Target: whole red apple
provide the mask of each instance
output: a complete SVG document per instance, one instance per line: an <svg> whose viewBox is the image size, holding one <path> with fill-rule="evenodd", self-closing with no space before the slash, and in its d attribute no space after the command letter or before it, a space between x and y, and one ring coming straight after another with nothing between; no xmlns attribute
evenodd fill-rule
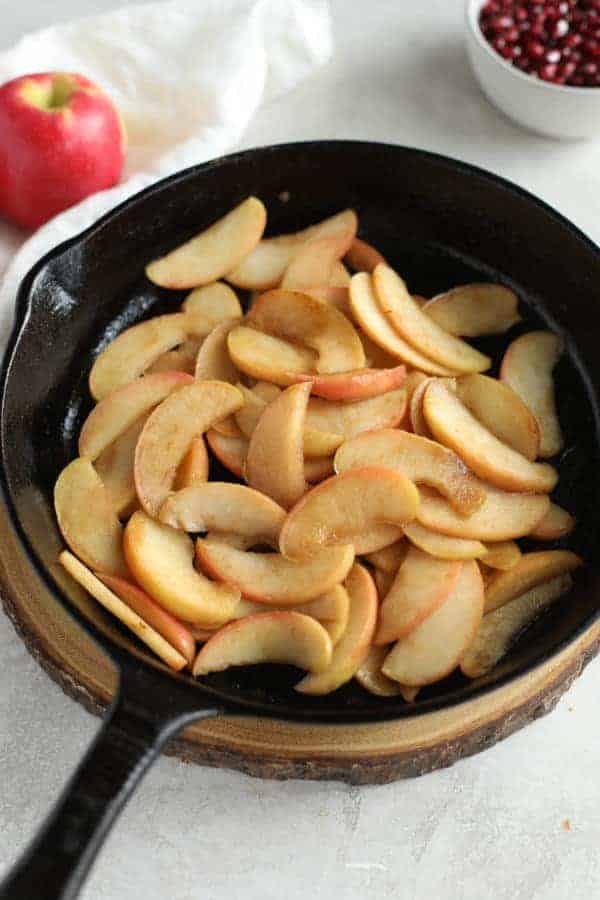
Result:
<svg viewBox="0 0 600 900"><path fill-rule="evenodd" d="M78 74L56 72L32 74L15 79L0 87L0 215L26 228L35 228L63 210L91 194L113 186L121 178L126 142L124 129L118 113L110 98L92 82Z"/></svg>

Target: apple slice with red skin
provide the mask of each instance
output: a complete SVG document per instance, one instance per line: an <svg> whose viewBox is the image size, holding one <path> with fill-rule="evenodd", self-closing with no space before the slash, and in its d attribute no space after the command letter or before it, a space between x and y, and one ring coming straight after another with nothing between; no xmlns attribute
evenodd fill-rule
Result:
<svg viewBox="0 0 600 900"><path fill-rule="evenodd" d="M402 338L422 353L436 362L457 372L475 372L484 371L491 366L491 360L464 341L449 334L428 317L410 295L403 281L392 268L384 264L379 264L375 269L372 277L376 297L382 311Z"/></svg>
<svg viewBox="0 0 600 900"><path fill-rule="evenodd" d="M335 454L334 463L335 469L339 473L366 466L383 466L404 473L412 482L428 485L443 494L461 515L470 515L484 503L486 494L482 485L469 471L459 457L450 450L426 438L396 429L383 428L364 433L344 442Z"/></svg>
<svg viewBox="0 0 600 900"><path fill-rule="evenodd" d="M162 287L173 289L186 289L208 284L220 278L240 263L257 245L261 239L267 220L266 208L257 197L249 197L208 228L164 256L147 265L146 274L149 280Z"/></svg>
<svg viewBox="0 0 600 900"><path fill-rule="evenodd" d="M330 283L336 261L340 259L348 246L348 234L341 233L337 236L317 238L300 244L285 270L279 287L284 290L303 290L314 285Z"/></svg>
<svg viewBox="0 0 600 900"><path fill-rule="evenodd" d="M235 292L226 284L222 282L216 282L196 289L187 296L182 305L182 310L186 315L186 320L189 333L198 338L203 338L207 336L219 325L241 319L243 313L242 308Z"/></svg>
<svg viewBox="0 0 600 900"><path fill-rule="evenodd" d="M179 466L173 485L173 489L177 491L208 481L209 473L209 460L203 436L200 436L193 439L187 452Z"/></svg>
<svg viewBox="0 0 600 900"><path fill-rule="evenodd" d="M123 546L127 562L139 585L158 603L178 619L206 628L216 628L233 618L241 593L230 584L223 584L212 582L194 568L194 543L186 534L156 521L139 511L134 513L125 528Z"/></svg>
<svg viewBox="0 0 600 900"><path fill-rule="evenodd" d="M191 664L194 660L196 649L195 641L190 631L182 622L165 610L148 595L131 582L117 576L98 573L97 577L115 594L146 622L153 628Z"/></svg>
<svg viewBox="0 0 600 900"><path fill-rule="evenodd" d="M402 694L402 686L383 675L381 668L386 657L390 650L390 646L372 646L367 655L355 673L355 679L363 688L373 695L381 697L394 697Z"/></svg>
<svg viewBox="0 0 600 900"><path fill-rule="evenodd" d="M184 342L181 346L175 349L166 351L157 358L154 363L145 370L145 375L177 371L193 375L195 368L197 355L202 342L201 339L191 338Z"/></svg>
<svg viewBox="0 0 600 900"><path fill-rule="evenodd" d="M89 378L90 393L96 401L100 401L113 392L123 387L141 376L164 352L184 343L188 335L186 315L181 312L162 316L157 316L126 329L109 343L93 363Z"/></svg>
<svg viewBox="0 0 600 900"><path fill-rule="evenodd" d="M128 571L122 547L123 530L110 496L89 459L77 457L61 471L54 488L54 505L59 528L68 546L91 569L108 573L126 576Z"/></svg>
<svg viewBox="0 0 600 900"><path fill-rule="evenodd" d="M407 686L420 687L441 680L454 670L471 644L482 620L484 596L483 582L476 561L462 562L459 576L452 592L438 608L404 638L396 643L384 661L382 671L386 676Z"/></svg>
<svg viewBox="0 0 600 900"><path fill-rule="evenodd" d="M299 346L275 336L266 334L254 328L240 325L232 329L228 337L227 345L231 359L236 367L247 376L285 386L296 383L298 374L315 372L318 354L308 348Z"/></svg>
<svg viewBox="0 0 600 900"><path fill-rule="evenodd" d="M530 533L529 537L539 540L557 540L571 532L576 525L576 521L572 515L556 504L551 503L548 511L545 516L541 519Z"/></svg>
<svg viewBox="0 0 600 900"><path fill-rule="evenodd" d="M581 558L572 552L564 550L551 550L534 552L523 554L517 564L505 571L498 571L490 578L486 585L485 598L485 614L492 612L539 584L553 579L567 572L571 572L583 564Z"/></svg>
<svg viewBox="0 0 600 900"><path fill-rule="evenodd" d="M406 408L406 393L403 387L368 399L348 403L331 401L316 397L311 397L308 403L306 422L307 426L318 431L341 435L347 440L362 432L376 429L396 427L402 419Z"/></svg>
<svg viewBox="0 0 600 900"><path fill-rule="evenodd" d="M486 567L494 569L507 570L513 567L520 561L522 554L520 549L514 541L503 541L499 542L486 544L486 553L481 557L481 561Z"/></svg>
<svg viewBox="0 0 600 900"><path fill-rule="evenodd" d="M400 527L414 519L419 501L418 492L413 483L401 473L377 465L351 470L329 478L303 496L288 514L280 534L280 547L282 554L291 559L306 559L323 547L355 542L371 529L384 524Z"/></svg>
<svg viewBox="0 0 600 900"><path fill-rule="evenodd" d="M349 616L350 600L346 589L341 585L337 585L320 597L312 601L294 606L294 611L313 617L322 624L328 633L334 648L346 630ZM265 611L265 605L255 601L250 601L242 598L238 607L235 618L241 618L248 615L253 615ZM269 605L268 609L275 610L278 608Z"/></svg>
<svg viewBox="0 0 600 900"><path fill-rule="evenodd" d="M368 653L377 623L378 601L377 592L372 577L364 567L355 562L347 577L345 583L350 600L349 618L346 630L334 649L330 663L325 670L318 674L311 674L302 679L294 688L301 693L311 695L322 695L331 693L350 680Z"/></svg>
<svg viewBox="0 0 600 900"><path fill-rule="evenodd" d="M353 276L350 284L349 295L350 310L354 319L371 340L383 350L395 358L416 369L432 375L453 375L455 371L436 362L422 353L401 337L388 320L379 305L372 283L372 278L368 273L360 272Z"/></svg>
<svg viewBox="0 0 600 900"><path fill-rule="evenodd" d="M375 640L376 645L383 645L402 639L414 629L445 602L455 588L463 565L462 561L449 561L431 556L415 547L411 547L399 569L381 607L379 624Z"/></svg>
<svg viewBox="0 0 600 900"><path fill-rule="evenodd" d="M538 457L540 436L537 420L523 401L508 385L496 379L480 374L470 374L456 380L456 395L478 421L501 441L532 462Z"/></svg>
<svg viewBox="0 0 600 900"><path fill-rule="evenodd" d="M324 399L333 401L352 402L371 398L398 388L403 384L406 376L406 370L404 364L390 369L372 369L364 368L357 370L326 375L313 375L301 374L296 376L298 382L311 381L311 393Z"/></svg>
<svg viewBox="0 0 600 900"><path fill-rule="evenodd" d="M404 528L407 538L412 544L431 556L446 560L464 560L484 558L487 552L486 546L480 541L447 536L428 529L416 522L412 522Z"/></svg>
<svg viewBox="0 0 600 900"><path fill-rule="evenodd" d="M292 561L277 553L260 553L240 550L215 540L198 539L196 545L196 556L200 565L211 577L238 588L245 598L268 604L290 607L313 600L344 580L354 560L354 551L352 545L342 545L321 550L309 560L302 562Z"/></svg>
<svg viewBox="0 0 600 900"><path fill-rule="evenodd" d="M558 481L558 472L547 463L533 463L499 440L475 418L453 392L440 380L432 379L427 386L423 400L423 411L427 422L436 439L457 453L470 468L480 477L502 489L512 491L543 493L551 491Z"/></svg>
<svg viewBox="0 0 600 900"><path fill-rule="evenodd" d="M364 351L358 335L353 326L345 316L332 306L296 291L274 290L264 294L256 300L246 318L247 323L263 332L307 346L318 354L316 366L317 372L321 374L340 372L365 367Z"/></svg>
<svg viewBox="0 0 600 900"><path fill-rule="evenodd" d="M143 416L121 434L109 446L104 449L94 462L94 468L100 477L109 496L111 505L119 517L125 517L137 507L137 498L134 479L134 462L135 450L139 436L144 427L147 416Z"/></svg>
<svg viewBox="0 0 600 900"><path fill-rule="evenodd" d="M350 247L345 256L345 260L351 268L356 272L364 272L371 273L378 264L386 262L385 258L377 249L367 242L359 238L355 237Z"/></svg>
<svg viewBox="0 0 600 900"><path fill-rule="evenodd" d="M187 452L193 439L207 430L215 423L241 407L243 399L239 391L228 383L216 381L203 381L187 385L165 399L148 418L136 446L134 470L136 489L141 505L148 514L155 517L172 488L177 471Z"/></svg>
<svg viewBox="0 0 600 900"><path fill-rule="evenodd" d="M522 319L517 311L518 299L513 291L499 284L473 283L456 287L433 298L425 304L423 311L445 331L455 336L468 337L476 337L506 332Z"/></svg>
<svg viewBox="0 0 600 900"><path fill-rule="evenodd" d="M222 435L212 429L206 433L206 439L210 448L221 464L239 478L243 479L249 443L246 438L233 438ZM322 457L304 460L304 478L310 484L323 480L333 474L333 457Z"/></svg>
<svg viewBox="0 0 600 900"><path fill-rule="evenodd" d="M539 457L548 458L559 453L563 449L564 441L556 409L553 370L563 352L563 343L560 337L550 332L539 331L526 333L511 343L506 352L502 361L500 372L500 380L509 385L522 399L536 418L540 431Z"/></svg>
<svg viewBox="0 0 600 900"><path fill-rule="evenodd" d="M476 678L486 674L505 656L514 640L546 609L569 591L573 585L571 575L567 572L541 584L535 586L496 610L485 615L473 640L461 661L461 670L468 678Z"/></svg>
<svg viewBox="0 0 600 900"><path fill-rule="evenodd" d="M230 623L210 638L197 655L192 671L195 676L204 675L232 667L266 663L278 663L292 665L316 673L326 671L332 657L332 644L327 631L314 619L294 611L278 611L249 616Z"/></svg>
<svg viewBox="0 0 600 900"><path fill-rule="evenodd" d="M135 380L108 395L94 407L84 422L79 438L79 449L80 455L94 460L124 432L143 416L148 413L174 391L193 382L193 378L188 374L180 372L165 372L145 376Z"/></svg>

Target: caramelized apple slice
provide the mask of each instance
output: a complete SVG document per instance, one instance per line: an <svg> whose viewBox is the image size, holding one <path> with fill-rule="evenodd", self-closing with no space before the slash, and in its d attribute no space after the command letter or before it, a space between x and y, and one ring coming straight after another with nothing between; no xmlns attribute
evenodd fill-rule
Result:
<svg viewBox="0 0 600 900"><path fill-rule="evenodd" d="M249 197L208 228L165 256L155 260L146 267L146 274L150 281L162 287L174 289L191 288L216 281L238 265L260 242L266 223L266 211L261 201L254 197Z"/></svg>
<svg viewBox="0 0 600 900"><path fill-rule="evenodd" d="M355 237L345 257L346 263L356 272L364 272L371 273L378 264L387 262L379 251L366 241Z"/></svg>
<svg viewBox="0 0 600 900"><path fill-rule="evenodd" d="M219 325L242 318L242 309L236 294L229 286L222 282L217 282L193 290L186 298L181 308L186 314L186 321L189 333L198 338L206 337Z"/></svg>
<svg viewBox="0 0 600 900"><path fill-rule="evenodd" d="M563 341L556 335L549 332L538 331L525 334L511 343L504 356L500 371L500 379L510 386L524 401L536 418L540 429L540 442L539 455L543 458L552 457L561 451L564 441L556 410L552 372L563 351Z"/></svg>
<svg viewBox="0 0 600 900"><path fill-rule="evenodd" d="M499 284L474 283L456 287L431 299L424 307L424 312L445 331L456 336L475 337L506 332L522 319L517 311L518 299L513 291Z"/></svg>
<svg viewBox="0 0 600 900"><path fill-rule="evenodd" d="M423 403L425 392L431 379L427 377L416 386L411 395L409 412L411 428L415 435L431 439L434 437L427 423L423 409Z"/></svg>
<svg viewBox="0 0 600 900"><path fill-rule="evenodd" d="M306 562L291 561L278 553L259 553L240 550L214 540L198 539L196 546L197 559L202 568L213 577L239 589L244 597L272 605L292 606L315 599L345 579L354 559L354 550L350 544L322 549Z"/></svg>
<svg viewBox="0 0 600 900"><path fill-rule="evenodd" d="M582 559L572 552L563 550L542 551L523 554L516 565L505 571L497 571L486 584L485 599L485 610L486 614L504 605L537 585L555 578L565 573L570 572L582 565Z"/></svg>
<svg viewBox="0 0 600 900"><path fill-rule="evenodd" d="M366 555L383 550L396 543L403 537L403 528L392 525L385 525L373 525L360 534L354 536L353 542L356 555Z"/></svg>
<svg viewBox="0 0 600 900"><path fill-rule="evenodd" d="M127 567L122 548L122 527L107 491L90 461L84 458L76 458L60 474L54 487L54 505L60 531L71 550L92 569L119 575L127 575Z"/></svg>
<svg viewBox="0 0 600 900"><path fill-rule="evenodd" d="M214 454L222 465L238 478L243 478L249 442L246 438L237 438L227 437L219 433L213 429L209 429L206 433L206 439L210 449Z"/></svg>
<svg viewBox="0 0 600 900"><path fill-rule="evenodd" d="M176 349L166 351L157 358L154 363L145 370L145 375L176 371L193 375L195 368L196 358L202 342L200 339L192 338L187 340Z"/></svg>
<svg viewBox="0 0 600 900"><path fill-rule="evenodd" d="M374 577L380 602L384 600L394 581L395 575L397 573L390 572L379 568L375 568L374 573Z"/></svg>
<svg viewBox="0 0 600 900"><path fill-rule="evenodd" d="M348 234L341 234L338 236L317 238L300 244L294 255L287 266L282 278L280 287L285 290L301 290L316 285L329 283L333 274L334 266L348 247Z"/></svg>
<svg viewBox="0 0 600 900"><path fill-rule="evenodd" d="M355 679L363 688L373 695L383 697L392 697L402 695L402 686L383 675L381 668L390 648L385 646L372 646L367 655L355 673Z"/></svg>
<svg viewBox="0 0 600 900"><path fill-rule="evenodd" d="M572 515L556 504L551 503L547 513L537 524L531 532L529 536L538 540L557 540L571 532L575 528L576 521Z"/></svg>
<svg viewBox="0 0 600 900"><path fill-rule="evenodd" d="M286 386L296 383L297 375L314 372L317 364L317 354L307 347L301 347L282 339L245 326L236 326L229 334L227 343L230 356L235 366L246 375L256 379L269 381L278 385Z"/></svg>
<svg viewBox="0 0 600 900"><path fill-rule="evenodd" d="M146 417L142 416L102 452L95 461L95 468L103 483L110 500L111 505L119 517L125 517L137 506L137 499L134 480L134 459L137 442L146 421Z"/></svg>
<svg viewBox="0 0 600 900"><path fill-rule="evenodd" d="M431 556L446 560L467 560L485 557L487 552L486 547L482 542L475 540L467 540L462 538L452 537L431 531L415 521L405 527L405 535L412 544Z"/></svg>
<svg viewBox="0 0 600 900"><path fill-rule="evenodd" d="M333 463L333 457L320 457L312 459L305 459L304 466L304 476L308 484L315 484L334 474Z"/></svg>
<svg viewBox="0 0 600 900"><path fill-rule="evenodd" d="M450 674L460 662L476 633L482 620L484 591L482 579L476 562L469 561L462 564L458 579L450 596L429 616L403 639L395 644L385 660L382 670L386 676L407 686L418 687L438 681Z"/></svg>
<svg viewBox="0 0 600 900"><path fill-rule="evenodd" d="M305 374L300 374L296 377L299 382L310 381L312 394L328 400L335 401L352 402L371 398L398 388L403 384L406 376L406 368L401 365L390 369L370 369L364 368L353 371L314 376Z"/></svg>
<svg viewBox="0 0 600 900"><path fill-rule="evenodd" d="M227 344L229 333L236 324L235 320L224 322L216 326L205 339L197 355L194 377L197 381L208 380L215 380L236 384L239 378L239 373L230 357Z"/></svg>
<svg viewBox="0 0 600 900"><path fill-rule="evenodd" d="M174 481L173 488L176 491L206 482L209 475L209 460L203 436L200 436L193 439L187 452L179 467Z"/></svg>
<svg viewBox="0 0 600 900"><path fill-rule="evenodd" d="M508 570L517 564L520 560L522 555L519 547L513 540L486 544L486 553L481 558L481 562L490 568L504 570Z"/></svg>
<svg viewBox="0 0 600 900"><path fill-rule="evenodd" d="M395 574L405 558L411 545L402 538L393 544L380 550L365 554L365 560L376 568Z"/></svg>
<svg viewBox="0 0 600 900"><path fill-rule="evenodd" d="M538 455L540 440L539 428L535 417L520 397L506 384L496 379L480 374L473 374L457 379L456 392L458 398L479 422L502 442L516 451L530 461L534 461Z"/></svg>
<svg viewBox="0 0 600 900"><path fill-rule="evenodd" d="M403 387L369 399L346 403L330 401L315 397L310 398L307 410L307 426L318 431L342 435L346 440L355 436L361 432L384 428L394 428L402 419L406 406L406 394Z"/></svg>

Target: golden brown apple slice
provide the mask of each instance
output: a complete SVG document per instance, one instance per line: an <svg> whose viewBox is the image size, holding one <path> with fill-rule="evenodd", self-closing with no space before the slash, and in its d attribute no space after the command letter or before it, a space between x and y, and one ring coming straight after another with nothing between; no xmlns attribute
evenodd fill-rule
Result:
<svg viewBox="0 0 600 900"><path fill-rule="evenodd" d="M506 384L496 379L480 374L470 374L456 380L456 395L478 421L502 442L512 448L530 461L534 461L538 455L540 439L539 429L536 418L517 394Z"/></svg>
<svg viewBox="0 0 600 900"><path fill-rule="evenodd" d="M406 406L406 394L403 387L368 399L347 403L331 401L316 397L310 397L307 410L307 426L318 431L342 435L346 440L355 436L364 431L385 428L394 428L402 419Z"/></svg>
<svg viewBox="0 0 600 900"><path fill-rule="evenodd" d="M380 550L365 554L365 560L376 568L395 574L405 558L410 546L408 542L401 538L393 544Z"/></svg>
<svg viewBox="0 0 600 900"><path fill-rule="evenodd" d="M293 606L316 598L344 580L354 560L354 550L350 544L322 549L309 560L302 562L292 561L277 553L260 553L240 550L214 540L198 539L196 546L197 559L203 569L213 577L239 589L244 597L273 605Z"/></svg>
<svg viewBox="0 0 600 900"><path fill-rule="evenodd" d="M217 381L203 381L185 386L165 399L149 417L140 436L136 449L134 471L136 488L139 500L147 514L155 517L172 488L177 471L187 452L193 439L208 429L216 422L240 408L243 402L240 392L230 384Z"/></svg>
<svg viewBox="0 0 600 900"><path fill-rule="evenodd" d="M272 290L258 298L247 316L247 322L259 330L309 347L318 354L316 368L318 373L335 373L364 367L365 361L363 348L357 333L347 318L332 306L296 291Z"/></svg>
<svg viewBox="0 0 600 900"><path fill-rule="evenodd" d="M319 674L310 674L294 687L301 693L312 695L324 695L334 691L351 679L367 654L377 625L378 596L372 577L364 567L355 562L347 577L345 583L350 599L350 609L347 627L341 639L334 649L331 660L327 668Z"/></svg>
<svg viewBox="0 0 600 900"><path fill-rule="evenodd" d="M265 402L268 403L277 397L281 392L281 387L275 384L265 381L258 381L253 385L252 390L254 394Z"/></svg>
<svg viewBox="0 0 600 900"><path fill-rule="evenodd" d="M306 481L310 484L317 483L334 474L333 463L333 457L318 457L320 458L305 459L304 464L304 476Z"/></svg>
<svg viewBox="0 0 600 900"><path fill-rule="evenodd" d="M197 355L194 375L197 381L208 380L215 380L236 384L239 378L239 373L230 357L227 342L229 333L236 324L235 320L221 323L214 328L205 339Z"/></svg>
<svg viewBox="0 0 600 900"><path fill-rule="evenodd" d="M116 617L172 669L179 671L185 667L187 659L145 620L125 603L71 553L64 550L59 557L59 562L70 575L76 581L107 610Z"/></svg>
<svg viewBox="0 0 600 900"><path fill-rule="evenodd" d="M436 439L457 453L478 476L504 490L542 493L551 491L557 483L559 473L547 463L533 463L499 440L475 418L453 392L441 380L433 379L427 386L423 401L423 411L428 424Z"/></svg>
<svg viewBox="0 0 600 900"><path fill-rule="evenodd" d="M407 686L418 687L438 681L450 674L460 662L465 652L472 642L482 620L484 594L483 583L476 561L467 561L462 564L458 579L450 596L429 616L403 639L395 644L385 660L382 670L386 676Z"/></svg>
<svg viewBox="0 0 600 900"><path fill-rule="evenodd" d="M426 303L424 310L443 330L456 336L473 337L502 333L508 330L522 319L517 311L518 299L513 291L499 284L474 283L456 287L435 297Z"/></svg>
<svg viewBox="0 0 600 900"><path fill-rule="evenodd" d="M564 445L564 441L556 410L552 372L563 351L563 343L560 337L549 332L539 331L525 334L511 343L504 356L500 371L500 379L511 387L523 400L537 419L540 431L540 442L539 455L543 458L551 457L559 453Z"/></svg>
<svg viewBox="0 0 600 900"><path fill-rule="evenodd" d="M127 329L113 339L94 361L89 378L90 391L95 400L99 401L136 379L148 369L154 361L166 351L185 342L187 335L186 315L180 313L156 316Z"/></svg>
<svg viewBox="0 0 600 900"><path fill-rule="evenodd" d="M246 477L250 485L273 499L287 510L306 492L307 486L304 476L303 440L307 404L310 393L310 383L290 386L266 406L250 438L246 463Z"/></svg>
<svg viewBox="0 0 600 900"><path fill-rule="evenodd" d="M301 347L279 338L245 326L237 326L229 334L227 343L230 356L235 366L246 375L256 379L269 381L278 385L287 386L295 383L298 374L315 372L318 355L307 347Z"/></svg>
<svg viewBox="0 0 600 900"><path fill-rule="evenodd" d="M415 521L405 527L405 535L412 544L431 556L446 560L465 560L481 558L487 554L486 546L480 541L447 536L430 530Z"/></svg>
<svg viewBox="0 0 600 900"><path fill-rule="evenodd" d="M570 533L576 525L576 521L572 515L556 504L551 503L548 511L544 517L540 520L530 533L530 537L539 540L556 540Z"/></svg>
<svg viewBox="0 0 600 900"><path fill-rule="evenodd" d="M294 611L313 617L322 624L328 633L334 648L346 630L349 616L350 600L346 590L341 584L336 586L315 600L302 604L294 605ZM257 614L265 611L265 604L242 598L236 612L235 618L241 618L245 616ZM275 610L278 608L269 604L269 609Z"/></svg>
<svg viewBox="0 0 600 900"><path fill-rule="evenodd" d="M364 272L371 273L378 264L386 262L385 259L377 249L367 242L359 238L355 237L350 247L345 256L345 259L349 266L356 272Z"/></svg>
<svg viewBox="0 0 600 900"><path fill-rule="evenodd" d="M375 640L376 645L383 645L404 638L445 602L455 588L463 565L462 561L450 561L434 557L412 546L398 571L381 607L379 624Z"/></svg>
<svg viewBox="0 0 600 900"><path fill-rule="evenodd" d="M186 322L189 333L198 338L206 337L219 325L241 319L243 312L236 294L229 286L222 282L216 282L196 289L187 296L182 306L182 310L186 315Z"/></svg>
<svg viewBox="0 0 600 900"><path fill-rule="evenodd" d="M338 544L352 543L371 528L383 524L394 525L400 528L415 517L419 501L418 492L413 483L401 473L377 465L351 470L332 477L311 490L288 513L280 534L280 550L288 559L306 559L323 547Z"/></svg>
<svg viewBox="0 0 600 900"><path fill-rule="evenodd" d="M98 574L98 578L115 594L147 623L153 628L191 664L195 656L196 648L195 641L189 629L180 621L165 610L148 595L131 582L119 577L105 574Z"/></svg>
<svg viewBox="0 0 600 900"><path fill-rule="evenodd" d="M522 554L520 549L514 541L503 541L499 542L486 544L486 552L481 558L481 562L490 568L504 570L510 569L520 561Z"/></svg>
<svg viewBox="0 0 600 900"><path fill-rule="evenodd" d="M431 439L433 436L426 420L423 409L423 403L425 392L431 379L427 377L416 386L411 395L410 402L410 424L415 435Z"/></svg>
<svg viewBox="0 0 600 900"><path fill-rule="evenodd" d="M469 471L459 458L450 450L426 438L396 429L382 429L371 431L348 440L337 450L334 460L335 469L339 473L366 466L382 466L402 472L414 483L428 485L443 494L461 515L469 515L482 505L486 495L483 486Z"/></svg>
<svg viewBox="0 0 600 900"><path fill-rule="evenodd" d="M570 591L573 582L570 573L564 573L552 579L537 585L505 605L485 615L473 640L461 661L461 670L467 677L474 678L487 674L505 656L514 640L550 605Z"/></svg>
<svg viewBox="0 0 600 900"><path fill-rule="evenodd" d="M175 349L166 351L157 358L154 363L145 370L145 375L174 371L183 372L193 375L195 368L196 358L201 345L202 341L194 338L186 340L181 346Z"/></svg>
<svg viewBox="0 0 600 900"><path fill-rule="evenodd" d="M244 478L244 470L249 441L245 438L237 438L227 437L217 432L213 429L209 429L206 433L206 440L211 450L222 465L239 478Z"/></svg>
<svg viewBox="0 0 600 900"><path fill-rule="evenodd" d="M265 495L246 486L224 482L210 482L181 490L170 495L163 504L160 511L160 520L171 527L194 533L210 531L231 532L242 535L258 543L262 540L276 545L285 516L285 510Z"/></svg>
<svg viewBox="0 0 600 900"><path fill-rule="evenodd" d="M572 552L564 550L553 550L527 553L522 555L516 565L505 571L497 571L486 584L485 599L485 610L486 614L504 605L539 584L555 578L565 573L570 572L582 565L582 559Z"/></svg>
<svg viewBox="0 0 600 900"><path fill-rule="evenodd" d="M200 436L193 439L187 452L177 471L173 486L173 490L180 490L197 484L207 482L209 474L209 462L204 437Z"/></svg>
<svg viewBox="0 0 600 900"><path fill-rule="evenodd" d="M401 337L426 356L456 372L475 372L484 371L491 366L491 360L464 341L446 332L424 313L408 292L403 281L392 268L384 264L380 264L375 269L372 276L374 289L380 308Z"/></svg>
<svg viewBox="0 0 600 900"><path fill-rule="evenodd" d="M285 270L281 282L280 287L285 290L301 290L317 285L329 283L333 274L334 266L348 246L348 235L341 234L338 236L317 238L300 244Z"/></svg>
<svg viewBox="0 0 600 900"><path fill-rule="evenodd" d="M363 688L373 695L383 697L392 697L401 695L402 687L396 682L383 675L381 668L390 648L386 646L372 646L367 655L355 673L355 679Z"/></svg>
<svg viewBox="0 0 600 900"><path fill-rule="evenodd" d="M127 575L127 567L122 547L123 529L109 495L91 462L84 458L77 458L61 471L54 488L54 505L60 531L71 550L92 569L119 575Z"/></svg>
<svg viewBox="0 0 600 900"><path fill-rule="evenodd" d="M528 535L549 509L550 501L547 495L504 492L491 485L477 482L485 492L485 502L467 517L461 516L445 499L426 487L419 488L421 500L417 514L418 522L431 530L454 537L483 541L498 541L511 540Z"/></svg>
<svg viewBox="0 0 600 900"><path fill-rule="evenodd" d="M356 555L367 555L371 553L380 551L399 541L403 536L403 529L397 526L383 524L385 525L373 525L354 537L353 542Z"/></svg>
<svg viewBox="0 0 600 900"><path fill-rule="evenodd" d="M433 375L452 375L455 371L430 359L402 338L392 326L380 308L377 298L373 289L371 276L367 273L361 272L352 277L349 293L350 309L353 317L360 327L374 343L395 358L414 368Z"/></svg>
<svg viewBox="0 0 600 900"><path fill-rule="evenodd" d="M145 591L162 606L179 619L206 628L218 627L233 618L241 593L233 585L216 583L208 579L194 568L194 545L188 535L155 521L142 512L134 512L125 529L123 545L127 562L136 580Z"/></svg>
<svg viewBox="0 0 600 900"><path fill-rule="evenodd" d="M297 381L310 381L312 394L328 400L335 401L352 402L371 398L398 388L403 384L406 376L406 370L404 364L390 369L362 369L346 372L315 376L304 374L296 375Z"/></svg>
<svg viewBox="0 0 600 900"><path fill-rule="evenodd" d="M292 665L316 673L326 671L332 657L332 644L327 631L314 619L294 611L268 612L243 618L227 625L210 638L197 655L192 672L196 676L224 670L230 667L266 663L279 663Z"/></svg>
<svg viewBox="0 0 600 900"><path fill-rule="evenodd" d="M193 382L192 377L186 373L176 372L167 372L144 376L126 385L108 395L93 408L84 423L79 436L79 449L80 455L94 460L124 432L128 430L133 424L148 413L174 391Z"/></svg>
<svg viewBox="0 0 600 900"><path fill-rule="evenodd" d="M380 602L384 600L393 583L396 573L386 571L379 568L375 568L374 573L374 577Z"/></svg>
<svg viewBox="0 0 600 900"><path fill-rule="evenodd" d="M146 274L150 281L162 287L174 289L184 289L208 284L222 277L241 262L258 244L265 228L267 216L264 205L255 197L249 197L205 230L169 253L147 265Z"/></svg>
<svg viewBox="0 0 600 900"><path fill-rule="evenodd" d="M398 364L398 358L388 353L377 344L361 329L357 326L357 331L362 344L365 355L366 366L376 368L395 368ZM353 318L349 307L347 313L349 318Z"/></svg>
<svg viewBox="0 0 600 900"><path fill-rule="evenodd" d="M262 240L233 271L228 272L227 279L234 285L251 290L265 290L275 287L280 283L286 269L302 243L319 238L347 235L349 239L349 246L356 231L358 222L354 210L346 210L300 232Z"/></svg>
<svg viewBox="0 0 600 900"><path fill-rule="evenodd" d="M94 466L103 483L113 508L119 517L126 517L137 506L137 497L134 480L134 458L137 441L146 421L146 416L143 416L116 438L98 457L95 461Z"/></svg>

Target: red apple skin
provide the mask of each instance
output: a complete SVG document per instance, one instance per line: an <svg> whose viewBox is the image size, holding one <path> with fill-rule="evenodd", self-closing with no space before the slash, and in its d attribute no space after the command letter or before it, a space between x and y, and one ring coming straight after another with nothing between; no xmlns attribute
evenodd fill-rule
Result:
<svg viewBox="0 0 600 900"><path fill-rule="evenodd" d="M36 228L57 214L91 194L115 185L121 177L126 147L125 132L119 115L109 96L82 75L67 73L38 73L17 78L0 86L0 215L27 229ZM57 84L63 95L54 107L48 104Z"/></svg>

